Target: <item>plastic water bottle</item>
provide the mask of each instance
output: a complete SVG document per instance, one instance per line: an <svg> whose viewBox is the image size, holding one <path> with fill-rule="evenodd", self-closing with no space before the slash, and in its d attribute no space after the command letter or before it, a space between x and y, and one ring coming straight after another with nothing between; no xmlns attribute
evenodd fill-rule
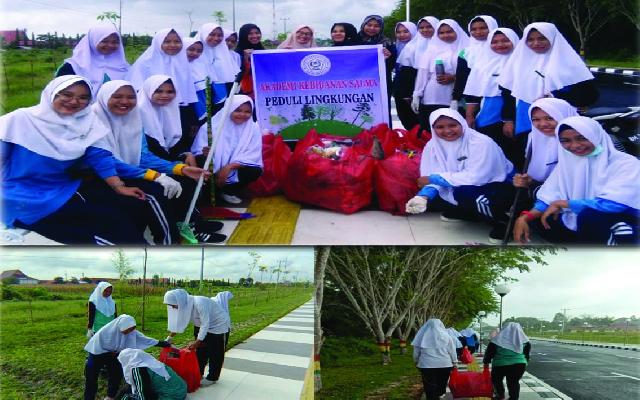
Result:
<svg viewBox="0 0 640 400"><path fill-rule="evenodd" d="M445 74L445 69L443 61L440 59L436 59L435 62L435 68L436 76L440 76Z"/></svg>

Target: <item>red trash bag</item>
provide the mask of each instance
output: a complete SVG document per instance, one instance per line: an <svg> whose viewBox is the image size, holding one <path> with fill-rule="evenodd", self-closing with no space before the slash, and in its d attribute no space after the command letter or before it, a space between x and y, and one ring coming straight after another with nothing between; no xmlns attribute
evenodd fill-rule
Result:
<svg viewBox="0 0 640 400"><path fill-rule="evenodd" d="M487 397L491 398L493 395L493 390L490 372L486 366L482 372L460 372L457 368L453 368L449 378L449 385L453 398Z"/></svg>
<svg viewBox="0 0 640 400"><path fill-rule="evenodd" d="M262 146L263 172L259 179L249 184L245 192L251 197L262 197L274 195L280 193L281 189L281 182L286 173L287 165L292 152L280 135L276 135L270 133L262 136Z"/></svg>
<svg viewBox="0 0 640 400"><path fill-rule="evenodd" d="M289 161L286 178L281 184L286 197L291 200L316 206L347 214L353 213L369 205L371 201L373 190L372 180L375 161L369 154L371 149L365 143L371 143L370 132L364 131L355 137L351 138L328 135L320 135L313 128L304 138L299 141ZM308 151L312 145L322 145L322 138L333 140L353 140L354 144L350 147L343 147L344 154L336 161Z"/></svg>
<svg viewBox="0 0 640 400"><path fill-rule="evenodd" d="M474 358L470 351L465 346L460 357L460 361L465 364L471 364L474 360Z"/></svg>
<svg viewBox="0 0 640 400"><path fill-rule="evenodd" d="M159 359L161 362L171 367L187 384L187 389L189 393L193 392L200 387L201 376L198 362L196 352L188 349L189 348L179 349L166 347L161 350Z"/></svg>

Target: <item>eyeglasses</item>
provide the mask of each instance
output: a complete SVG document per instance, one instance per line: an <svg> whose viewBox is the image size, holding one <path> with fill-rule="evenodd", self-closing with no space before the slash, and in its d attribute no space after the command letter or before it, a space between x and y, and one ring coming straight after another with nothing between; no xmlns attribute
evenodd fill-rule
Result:
<svg viewBox="0 0 640 400"><path fill-rule="evenodd" d="M296 36L302 36L311 37L312 35L312 33L310 32L298 31L300 32L296 32Z"/></svg>
<svg viewBox="0 0 640 400"><path fill-rule="evenodd" d="M78 103L85 104L90 102L91 100L91 95L75 96L73 95L65 92L61 92L55 95L55 97L60 99L61 101L66 102L70 102L75 99Z"/></svg>

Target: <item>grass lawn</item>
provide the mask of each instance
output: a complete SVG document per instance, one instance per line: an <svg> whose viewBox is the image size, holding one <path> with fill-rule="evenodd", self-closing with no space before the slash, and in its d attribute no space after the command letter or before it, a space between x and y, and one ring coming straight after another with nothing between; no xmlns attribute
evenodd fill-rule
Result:
<svg viewBox="0 0 640 400"><path fill-rule="evenodd" d="M50 300L34 300L31 304L27 301L0 301L0 343L2 350L0 357L0 397L4 400L67 399L81 399L84 386L84 363L87 353L82 349L86 343L86 302L93 284L80 299ZM269 292L257 288L241 289L224 287L218 289L236 292L237 297L230 301L230 311L233 325L228 347L236 345L310 299L313 289L302 287L279 287L276 299L273 290ZM145 310L145 335L158 339L163 339L167 336L166 321L166 307L162 303L162 296L158 294L148 295ZM133 315L141 329L141 315L142 307L141 296L119 297L117 285L114 289L114 298L118 307L118 312ZM180 347L193 339L191 326L185 332L175 337L175 344ZM153 347L147 350L157 357L161 348ZM106 390L106 381L100 380L100 394Z"/></svg>
<svg viewBox="0 0 640 400"><path fill-rule="evenodd" d="M383 367L380 353L373 339L346 337L327 337L321 351L321 368L323 389L314 396L317 400L329 399L366 399L370 400L395 399L412 399L420 395L422 387L419 372L412 361L412 347L409 345L407 354L400 354L399 343L394 340L391 352L392 363Z"/></svg>
<svg viewBox="0 0 640 400"><path fill-rule="evenodd" d="M315 119L313 120L305 121L289 126L281 131L280 133L285 140L292 139L301 139L308 133L310 129L315 128L320 134L331 134L339 136L354 136L358 134L362 131L362 127L345 122L336 120L319 120Z"/></svg>
<svg viewBox="0 0 640 400"><path fill-rule="evenodd" d="M637 69L640 68L640 56L635 55L626 59L615 59L593 58L587 57L587 64L590 66L627 68L633 68Z"/></svg>
<svg viewBox="0 0 640 400"><path fill-rule="evenodd" d="M590 342L628 344L640 345L640 332L636 331L628 331L626 335L625 335L624 331L608 332L592 332L588 331L584 332L568 332L561 334L558 332L541 332L531 331L526 334L533 337L549 338L571 340Z"/></svg>

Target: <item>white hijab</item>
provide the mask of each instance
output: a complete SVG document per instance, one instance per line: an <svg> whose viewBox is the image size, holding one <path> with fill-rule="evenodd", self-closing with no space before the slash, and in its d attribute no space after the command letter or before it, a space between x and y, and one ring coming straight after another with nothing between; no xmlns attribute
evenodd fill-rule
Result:
<svg viewBox="0 0 640 400"><path fill-rule="evenodd" d="M75 75L66 75L55 78L47 84L41 94L40 103L35 106L19 109L0 117L0 140L16 144L40 155L63 161L74 160L83 156L87 148L92 145L108 133L107 128L96 119L88 103L85 108L69 116L62 116L55 111L52 104L55 97L59 92L78 82L84 82L91 88L90 82L85 78Z"/></svg>
<svg viewBox="0 0 640 400"><path fill-rule="evenodd" d="M538 22L528 25L524 30L522 38L504 67L499 82L500 86L510 90L515 98L530 103L558 89L584 81L594 79L584 62L559 31L554 24L543 22ZM551 47L545 54L539 54L530 49L525 42L531 29L536 29L551 42Z"/></svg>
<svg viewBox="0 0 640 400"><path fill-rule="evenodd" d="M166 75L152 75L145 80L142 88L137 94L139 112L142 118L142 122L145 134L157 140L161 146L167 150L174 146L182 136L182 131L178 101L179 95L178 88L174 86L176 90L176 97L169 104L162 106L154 104L151 99L155 91L165 82L169 79L173 79Z"/></svg>
<svg viewBox="0 0 640 400"><path fill-rule="evenodd" d="M134 318L126 314L122 314L107 324L92 337L85 346L84 350L95 355L103 354L109 352L119 352L127 348L138 349L145 349L158 344L158 340L147 337L135 329L126 335L122 332L137 325Z"/></svg>
<svg viewBox="0 0 640 400"><path fill-rule="evenodd" d="M201 65L198 69L203 76L199 76L195 77L196 81L203 80L208 76L212 82L223 82L223 77L214 66L218 49L216 48L221 48L228 49L223 39L218 45L213 47L207 44L206 40L209 34L214 30L218 28L224 33L221 26L214 23L207 23L202 25L196 36L199 39L203 46L203 53L198 59L193 61L193 63L197 62L201 64Z"/></svg>
<svg viewBox="0 0 640 400"><path fill-rule="evenodd" d="M104 84L98 92L97 96L97 100L92 106L93 111L97 117L105 126L109 128L108 133L97 145L99 147L109 151L119 160L130 165L138 166L140 162L142 143L142 121L138 107L134 107L130 112L125 115L116 115L111 112L108 107L108 102L114 92L124 86L129 86L133 87L130 82L123 80L114 80Z"/></svg>
<svg viewBox="0 0 640 400"><path fill-rule="evenodd" d="M513 50L508 54L498 54L491 49L491 42L496 33L502 33L509 39L515 48L519 41L517 34L512 30L508 28L498 28L493 30L489 33L486 41L482 43L481 47L475 50L475 59L473 67L470 72L468 78L464 91L464 95L470 95L480 97L492 97L499 96L501 92L498 85L498 79L505 64L513 52Z"/></svg>
<svg viewBox="0 0 640 400"><path fill-rule="evenodd" d="M415 47L410 44L415 43L415 39L422 35L417 35L417 29L416 25L412 22L408 21L403 21L396 23L394 32L397 30L399 25L401 25L409 31L410 35L410 39L405 42L400 42L397 38L395 41L396 48L398 53L397 62L398 63L404 66L412 66L415 49ZM403 57L403 52L408 48L407 52Z"/></svg>
<svg viewBox="0 0 640 400"><path fill-rule="evenodd" d="M232 100L229 116L224 120L224 126L222 130L221 137L217 139L216 147L213 158L214 164L214 173L224 166L232 162L237 162L244 165L262 167L262 136L258 124L251 118L240 126L231 120L231 113L241 105L248 102L253 109L253 102L251 98L245 95L235 95ZM194 141L191 151L195 154L202 154L202 148L209 145L207 135L206 123L200 129ZM223 112L219 112L212 118L212 126L214 130L222 123ZM234 170L227 179L227 183L233 183L238 181L237 170Z"/></svg>
<svg viewBox="0 0 640 400"><path fill-rule="evenodd" d="M110 283L102 281L95 287L92 293L89 298L89 302L93 303L98 311L100 311L103 315L108 316L114 315L115 311L115 303L110 295L107 297L103 297L103 292L108 288L113 286Z"/></svg>
<svg viewBox="0 0 640 400"><path fill-rule="evenodd" d="M475 335L477 335L477 332L471 328L466 328L461 331L460 330L460 335L465 337L469 337Z"/></svg>
<svg viewBox="0 0 640 400"><path fill-rule="evenodd" d="M189 47L198 41L203 47L203 52L198 58L194 60L189 62L189 67L194 87L196 91L204 90L206 88L206 84L205 80L207 75L207 69L205 64L202 59L204 52L204 45L201 39L198 36L194 37L185 38L183 42L185 47L185 51Z"/></svg>
<svg viewBox="0 0 640 400"><path fill-rule="evenodd" d="M226 39L235 32L223 29L223 38L220 44L214 48L215 59L214 60L214 67L216 70L218 77L218 82L233 82L236 76L240 71L240 67L227 46Z"/></svg>
<svg viewBox="0 0 640 400"><path fill-rule="evenodd" d="M97 92L104 81L106 74L107 80L123 79L126 75L130 67L129 63L126 60L122 42L119 32L112 26L96 26L89 29L88 33L78 42L74 48L71 58L65 59L65 62L70 64L73 68L75 74L81 76L86 77L91 83L93 90ZM96 47L100 42L112 34L116 34L120 42L119 49L108 55L104 55L97 51Z"/></svg>
<svg viewBox="0 0 640 400"><path fill-rule="evenodd" d="M415 47L414 54L411 66L417 69L421 66L421 60L425 55L430 42L434 36L437 36L436 28L439 23L438 19L432 16L425 16L419 20L417 26L419 26L422 21L426 21L432 26L434 30L434 35L430 38L424 38L419 32L419 28L415 38L412 41ZM407 45L408 47L411 43Z"/></svg>
<svg viewBox="0 0 640 400"><path fill-rule="evenodd" d="M191 75L191 72L186 54L186 47L181 35L174 28L167 28L161 30L155 34L149 47L139 57L134 63L131 68L128 75L128 79L138 91L142 88L146 79L153 75L159 75L161 74L170 76L176 88L178 102L182 105L197 102L198 100ZM172 32L176 33L183 43L182 49L175 55L170 55L164 52L161 47L163 42L167 35Z"/></svg>
<svg viewBox="0 0 640 400"><path fill-rule="evenodd" d="M512 163L507 159L502 151L494 141L487 136L469 128L465 120L457 111L446 108L441 108L433 112L430 117L430 122L433 138L426 145L423 152L420 169L421 176L426 176L437 173L454 186L445 188L437 185L433 185L438 191L442 198L452 204L457 205L453 195L453 187L465 185L481 186L491 182L502 182L513 169ZM434 122L442 116L453 118L462 126L463 132L462 137L452 142L446 141L438 137L433 127Z"/></svg>
<svg viewBox="0 0 640 400"><path fill-rule="evenodd" d="M433 349L448 348L452 342L452 338L450 336L441 320L433 318L431 318L419 329L411 343L413 347L418 347L428 349Z"/></svg>
<svg viewBox="0 0 640 400"><path fill-rule="evenodd" d="M558 141L555 135L547 136L532 125L532 130L528 136L526 155L530 151L531 156L527 172L530 177L539 182L544 182L555 167L558 160ZM533 108L539 108L548 114L558 122L566 118L578 115L576 108L572 106L564 100L553 98L542 98L535 101L529 108L529 118L531 121Z"/></svg>
<svg viewBox="0 0 640 400"><path fill-rule="evenodd" d="M468 36L455 20L451 19L443 19L436 25L434 34L430 41L427 49L420 61L418 67L426 69L431 73L435 73L435 60L440 59L455 72L457 64L457 59L460 52L468 46L469 40ZM448 25L455 31L457 36L455 41L451 43L443 42L438 36L438 30L443 25Z"/></svg>
<svg viewBox="0 0 640 400"><path fill-rule="evenodd" d="M529 338L524 333L520 324L515 322L507 322L496 336L491 339L491 342L499 346L517 353L522 353L525 343L529 342Z"/></svg>
<svg viewBox="0 0 640 400"><path fill-rule="evenodd" d="M194 297L188 294L187 290L181 289L175 289L166 292L164 296L164 304L167 304L168 320L168 331L175 333L183 333L191 320L192 313L194 305ZM175 309L169 305L177 305L178 309Z"/></svg>
<svg viewBox="0 0 640 400"><path fill-rule="evenodd" d="M464 56L468 66L470 69L475 63L476 58L478 52L480 52L485 42L490 41L490 39L483 41L476 39L471 35L471 27L473 20L480 19L485 22L487 26L489 31L494 30L498 28L498 24L495 18L491 16L487 15L479 15L472 18L468 24L467 32L469 32L469 43L465 51Z"/></svg>
<svg viewBox="0 0 640 400"><path fill-rule="evenodd" d="M151 355L139 349L123 349L117 357L122 367L125 381L133 388L133 394L137 394L137 387L134 385L132 373L133 368L140 368L145 367L151 370L158 375L162 376L166 381L170 381L170 376L166 369L166 365L156 359Z"/></svg>
<svg viewBox="0 0 640 400"><path fill-rule="evenodd" d="M242 60L239 54L235 50L229 49L227 50L229 51L232 61L233 59L234 65L238 68L238 72L240 69ZM225 42L225 46L228 48L226 44L226 40L231 36L235 34L236 36L236 42L238 38L238 33L235 31L227 29L223 29L223 41Z"/></svg>
<svg viewBox="0 0 640 400"><path fill-rule="evenodd" d="M623 204L636 210L640 210L640 161L631 155L619 151L615 148L611 139L598 122L586 117L575 116L560 120L556 129L556 135L559 139L560 126L567 125L574 129L591 142L596 148L602 150L599 154L592 156L577 156L561 147L558 150L558 164L539 190L537 194L538 199L548 204L557 200L588 199L601 198ZM577 215L569 209L564 209L562 215L562 219L566 227L575 231L577 227Z"/></svg>
<svg viewBox="0 0 640 400"><path fill-rule="evenodd" d="M460 342L459 337L461 336L460 332L456 331L453 327L449 327L448 329L447 327L447 332L451 338L452 338L456 348L460 348L462 347L462 343Z"/></svg>

